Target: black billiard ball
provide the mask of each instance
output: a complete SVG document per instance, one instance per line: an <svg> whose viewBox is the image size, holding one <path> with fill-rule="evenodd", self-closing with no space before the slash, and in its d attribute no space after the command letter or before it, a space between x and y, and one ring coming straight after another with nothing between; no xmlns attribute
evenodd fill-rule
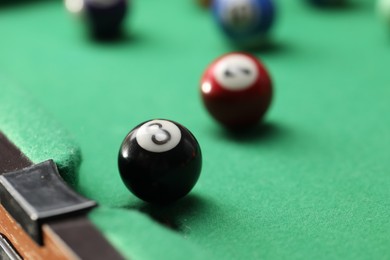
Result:
<svg viewBox="0 0 390 260"><path fill-rule="evenodd" d="M121 32L123 22L125 18L129 4L127 0L65 0L65 6L70 12L75 14L81 17L86 25L92 36L99 38L102 38L118 36Z"/></svg>
<svg viewBox="0 0 390 260"><path fill-rule="evenodd" d="M120 148L118 159L119 172L124 183L129 190L140 199L152 203L169 203L177 200L189 193L196 183L200 175L202 163L201 149L194 135L187 129L183 126L173 121L161 119L157 119L144 122L135 127L125 138Z"/></svg>

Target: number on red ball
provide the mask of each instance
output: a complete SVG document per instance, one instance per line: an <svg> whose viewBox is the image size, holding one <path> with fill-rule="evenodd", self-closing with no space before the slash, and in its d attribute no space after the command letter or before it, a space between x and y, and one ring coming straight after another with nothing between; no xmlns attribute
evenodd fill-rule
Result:
<svg viewBox="0 0 390 260"><path fill-rule="evenodd" d="M263 117L270 105L272 97L272 83L269 75L266 69L257 58L251 55L243 53L229 53L215 60L206 70L202 78L200 88L203 101L205 106L211 115L221 124L229 128L244 128L256 125Z"/></svg>

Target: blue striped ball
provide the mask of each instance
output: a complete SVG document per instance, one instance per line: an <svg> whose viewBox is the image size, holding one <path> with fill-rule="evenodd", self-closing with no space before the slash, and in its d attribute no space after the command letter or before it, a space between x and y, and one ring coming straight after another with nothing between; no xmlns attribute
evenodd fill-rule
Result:
<svg viewBox="0 0 390 260"><path fill-rule="evenodd" d="M242 45L259 45L265 41L269 31L274 23L275 15L275 6L272 0L214 0L212 6L213 15L217 23L227 37L237 44Z"/></svg>

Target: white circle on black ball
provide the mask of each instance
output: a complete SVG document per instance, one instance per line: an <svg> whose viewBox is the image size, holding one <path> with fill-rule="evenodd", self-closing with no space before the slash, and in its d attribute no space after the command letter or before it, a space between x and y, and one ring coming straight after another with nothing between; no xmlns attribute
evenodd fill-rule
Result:
<svg viewBox="0 0 390 260"><path fill-rule="evenodd" d="M234 91L237 91L245 89L249 87L255 83L259 75L258 69L256 63L250 58L245 55L239 54L231 54L219 60L219 61L216 65L214 72L214 76L216 80L223 88Z"/></svg>
<svg viewBox="0 0 390 260"><path fill-rule="evenodd" d="M177 125L169 121L165 120L153 120L145 123L137 130L136 134L136 138L137 142L141 147L147 151L151 152L160 153L168 151L172 149L177 146L181 139L181 132Z"/></svg>
<svg viewBox="0 0 390 260"><path fill-rule="evenodd" d="M251 0L228 0L223 6L223 11L221 12L221 16L224 23L232 29L235 30L244 30L253 27L257 21L257 17L255 7Z"/></svg>

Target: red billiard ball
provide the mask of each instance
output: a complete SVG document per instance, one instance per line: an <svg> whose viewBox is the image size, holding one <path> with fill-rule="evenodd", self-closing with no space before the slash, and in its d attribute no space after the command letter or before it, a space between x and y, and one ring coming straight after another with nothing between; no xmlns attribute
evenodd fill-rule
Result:
<svg viewBox="0 0 390 260"><path fill-rule="evenodd" d="M271 79L264 65L254 56L244 53L230 53L216 59L206 70L201 80L200 90L203 101L206 108L216 121L228 128L239 129L250 127L256 125L263 117L270 105L272 97L272 84Z"/></svg>

